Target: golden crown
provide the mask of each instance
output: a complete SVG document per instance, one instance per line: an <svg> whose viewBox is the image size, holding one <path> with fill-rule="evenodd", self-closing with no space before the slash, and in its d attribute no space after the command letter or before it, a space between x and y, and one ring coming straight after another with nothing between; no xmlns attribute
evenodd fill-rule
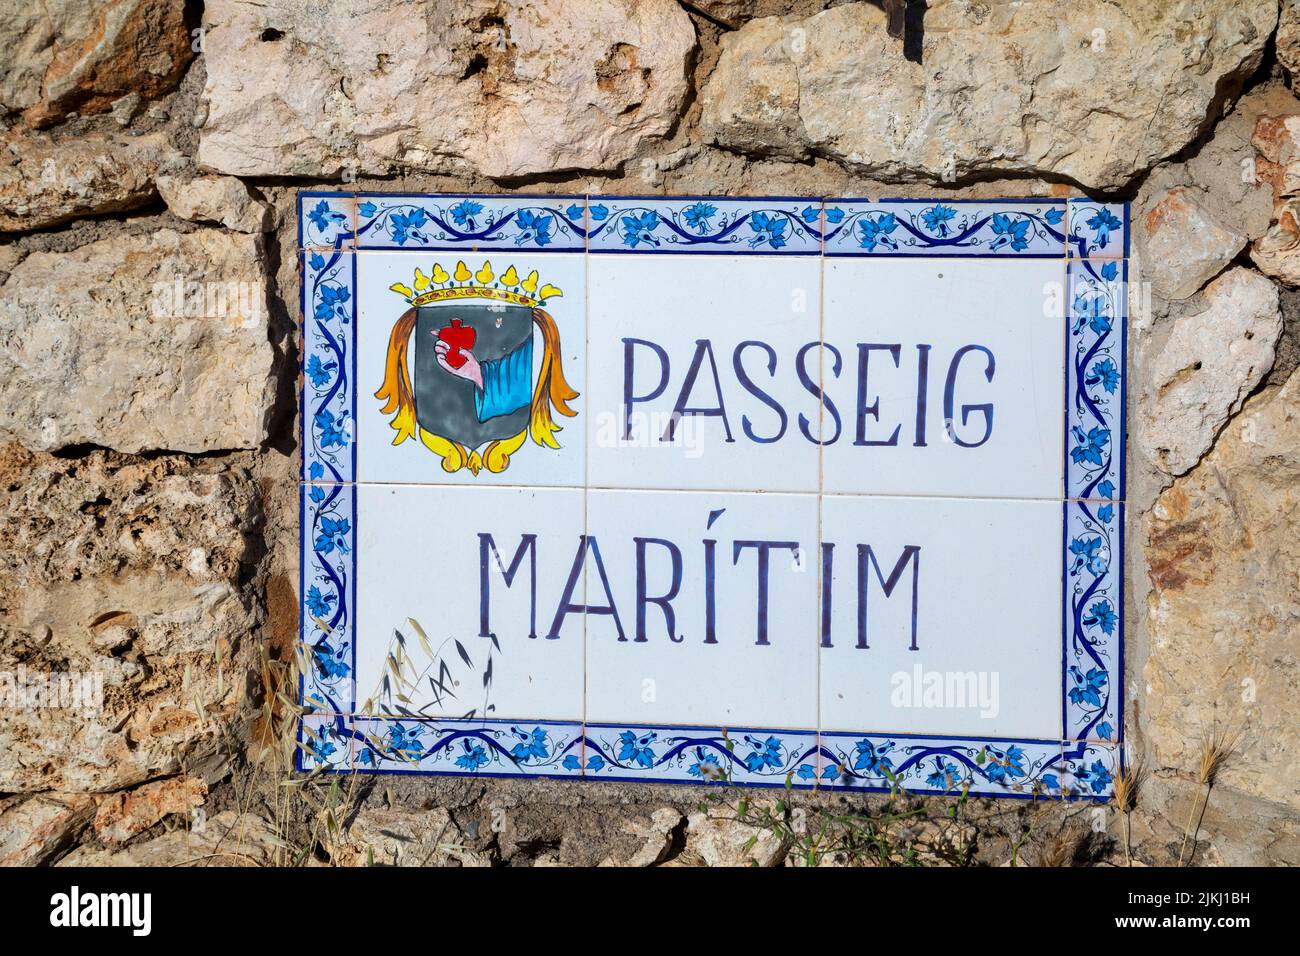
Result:
<svg viewBox="0 0 1300 956"><path fill-rule="evenodd" d="M481 268L473 274L463 261L458 261L454 270L449 274L440 263L435 263L429 276L416 267L412 284L393 283L389 288L403 296L412 306L421 306L436 302L474 298L483 298L531 307L543 305L548 298L562 296L562 290L547 283L538 288L539 274L535 269L522 280L513 264L499 277L493 272L490 262L485 260Z"/></svg>

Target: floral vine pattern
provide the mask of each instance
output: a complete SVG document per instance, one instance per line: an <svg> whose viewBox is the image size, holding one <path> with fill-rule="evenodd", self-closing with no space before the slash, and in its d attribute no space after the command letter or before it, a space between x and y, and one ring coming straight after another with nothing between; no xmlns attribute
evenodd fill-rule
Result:
<svg viewBox="0 0 1300 956"><path fill-rule="evenodd" d="M304 327L303 348L302 425L303 479L315 482L350 482L355 472L354 418L355 394L353 375L355 332L355 255L338 251L308 251L304 253L302 301Z"/></svg>
<svg viewBox="0 0 1300 956"><path fill-rule="evenodd" d="M1055 741L967 740L805 732L675 727L661 728L550 722L488 720L466 721L355 717L315 713L304 720L301 766L335 770L494 776L533 776L880 792L900 790L916 794L1108 799L1118 762L1116 745L1079 741L1071 752Z"/></svg>
<svg viewBox="0 0 1300 956"><path fill-rule="evenodd" d="M895 201L827 200L824 211L826 255L854 255L899 256L910 255L1062 257L1065 239L1066 202L1034 201L1020 203Z"/></svg>
<svg viewBox="0 0 1300 956"><path fill-rule="evenodd" d="M419 772L460 775L565 777L581 775L582 732L580 723L487 720L459 721L311 716L304 720L301 759L303 770L320 766L339 771Z"/></svg>
<svg viewBox="0 0 1300 956"><path fill-rule="evenodd" d="M1099 376L1075 375L1075 369L1091 368L1113 360L1099 357L1106 346L1081 328L1070 336L1071 400L1066 412L1070 417L1066 468L1072 497L1064 502L1066 531L1065 644L1066 679L1064 705L1066 734L1072 739L1118 740L1121 717L1117 684L1118 664L1122 655L1123 579L1121 563L1123 527L1123 503L1115 500L1114 455L1122 454L1122 442L1115 440L1114 402L1102 404L1095 394L1105 392L1106 384ZM1073 313L1074 325L1088 326L1087 313Z"/></svg>
<svg viewBox="0 0 1300 956"><path fill-rule="evenodd" d="M957 202L769 199L632 199L621 197L348 196L304 192L299 199L300 242L303 247L302 638L305 655L300 767L473 775L518 775L932 793L1106 799L1123 750L1121 705L1124 404L1128 207L1089 201ZM953 739L863 733L640 726L564 722L357 716L355 681L355 375L356 293L354 239L359 248L524 248L551 251L970 256L1068 256L1064 535L1065 561L1063 721L1066 741Z"/></svg>
<svg viewBox="0 0 1300 956"><path fill-rule="evenodd" d="M1058 742L994 740L980 742L901 737L823 734L817 767L800 767L801 774L815 774L823 786L856 790L881 791L900 789L912 793L1000 795L1058 797L1068 794L1061 777L1062 750Z"/></svg>
<svg viewBox="0 0 1300 956"><path fill-rule="evenodd" d="M783 786L800 784L796 777L798 765L816 755L816 732L760 730L724 730L717 728L683 728L629 727L622 725L588 724L585 729L585 746L582 768L588 776L598 779L626 779Z"/></svg>
<svg viewBox="0 0 1300 956"><path fill-rule="evenodd" d="M1071 498L1123 499L1123 420L1125 351L1126 263L1115 260L1073 259L1069 266L1069 311L1067 381L1067 424L1066 497Z"/></svg>
<svg viewBox="0 0 1300 956"><path fill-rule="evenodd" d="M360 194L358 198L358 249L408 248L413 249L444 249L470 247L476 250L497 249L521 249L584 252L586 228L586 201L584 197L515 197L459 196L438 197Z"/></svg>
<svg viewBox="0 0 1300 956"><path fill-rule="evenodd" d="M350 243L354 236L354 203L349 195L335 193L301 192L298 199L299 213L299 244L301 248L339 249Z"/></svg>
<svg viewBox="0 0 1300 956"><path fill-rule="evenodd" d="M1072 200L1070 207L1065 476L1065 568L1063 720L1069 740L1122 741L1122 687L1117 686L1122 653L1124 386L1127 313L1127 262L1121 258L1128 248L1127 207Z"/></svg>
<svg viewBox="0 0 1300 956"><path fill-rule="evenodd" d="M1124 317L1126 285L1122 261L1071 260L1069 271L1069 310L1067 386L1067 418L1069 450L1066 465L1067 497L1114 500L1123 496L1122 474L1123 422Z"/></svg>
<svg viewBox="0 0 1300 956"><path fill-rule="evenodd" d="M1060 767L1062 786L1081 796L1098 799L1105 799L1112 793L1115 773L1122 767L1121 746L1117 744L1079 741L1063 753Z"/></svg>
<svg viewBox="0 0 1300 956"><path fill-rule="evenodd" d="M1129 250L1129 213L1127 203L1100 203L1084 199L1073 199L1068 201L1069 253L1072 257L1100 259L1104 258L1121 259L1127 258Z"/></svg>
<svg viewBox="0 0 1300 956"><path fill-rule="evenodd" d="M589 208L589 249L593 252L676 252L821 254L820 225L821 201L772 199L730 200L718 198L675 200L617 197L591 197Z"/></svg>
<svg viewBox="0 0 1300 956"><path fill-rule="evenodd" d="M349 714L354 710L356 646L354 623L356 506L354 485L332 483L302 485L302 543L300 591L302 595L301 637L303 652L301 698L306 709L337 714Z"/></svg>

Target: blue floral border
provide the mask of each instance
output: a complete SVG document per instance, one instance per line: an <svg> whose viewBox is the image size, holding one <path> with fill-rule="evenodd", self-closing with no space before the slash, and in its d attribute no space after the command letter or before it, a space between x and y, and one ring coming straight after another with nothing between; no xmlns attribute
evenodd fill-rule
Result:
<svg viewBox="0 0 1300 956"><path fill-rule="evenodd" d="M318 769L341 772L418 773L470 776L582 777L583 736L581 724L549 721L509 721L487 720L467 721L353 717L320 714L304 717L298 754L300 770Z"/></svg>
<svg viewBox="0 0 1300 956"><path fill-rule="evenodd" d="M815 781L817 731L639 726L587 722L585 729L585 768L592 779L690 783L723 783L756 786L811 786Z"/></svg>
<svg viewBox="0 0 1300 956"><path fill-rule="evenodd" d="M1123 591L1122 568L1123 542L1123 503L1077 500L1063 502L1066 550L1063 619L1063 721L1067 739L1088 739L1118 742L1122 739L1122 667Z"/></svg>
<svg viewBox="0 0 1300 956"><path fill-rule="evenodd" d="M301 638L305 656L300 768L736 784L1003 796L1058 796L1106 799L1122 759L1122 587L1128 207L1089 201L942 201L654 199L627 197L383 197L365 202L354 234L351 195L305 192L299 195L299 237L303 250L303 408ZM1063 742L988 740L770 730L628 726L592 723L411 721L355 716L356 507L354 441L356 296L354 240L364 248L519 248L549 251L768 253L846 255L1068 256L1063 608Z"/></svg>
<svg viewBox="0 0 1300 956"><path fill-rule="evenodd" d="M1080 254L1069 260L1067 298L1065 428L1064 469L1067 488L1063 508L1065 571L1063 582L1063 724L1067 739L1122 742L1123 579L1125 471L1125 382L1127 331L1127 260L1093 257L1088 250L1126 244L1126 239L1097 234L1127 221L1127 210L1108 209L1104 215L1082 203L1071 248Z"/></svg>
<svg viewBox="0 0 1300 956"><path fill-rule="evenodd" d="M1112 794L1115 775L1124 768L1123 745L1107 742L1079 741L1067 741L1063 748L1060 769L1061 786L1077 794L1105 798Z"/></svg>
<svg viewBox="0 0 1300 956"><path fill-rule="evenodd" d="M304 250L301 309L303 318L301 407L302 480L316 482L349 482L355 479L356 447L354 430L356 399L356 254L339 250Z"/></svg>
<svg viewBox="0 0 1300 956"><path fill-rule="evenodd" d="M886 257L905 256L1056 258L1065 256L1065 226L1067 211L1065 201L1037 200L883 200L827 199L825 205L825 255Z"/></svg>
<svg viewBox="0 0 1300 956"><path fill-rule="evenodd" d="M743 199L692 197L591 196L588 209L591 224L588 236L588 251L595 253L677 253L821 255L821 200L786 197L758 197Z"/></svg>
<svg viewBox="0 0 1300 956"><path fill-rule="evenodd" d="M300 249L519 249L562 252L681 252L881 256L939 256L1127 258L1130 234L1128 204L1078 199L879 199L784 197L708 197L357 193L300 191L298 237Z"/></svg>
<svg viewBox="0 0 1300 956"><path fill-rule="evenodd" d="M1124 499L1124 432L1128 273L1126 260L1073 259L1069 261L1067 298L1066 411L1067 453L1065 462L1066 498Z"/></svg>
<svg viewBox="0 0 1300 956"><path fill-rule="evenodd" d="M900 789L910 793L949 795L968 793L981 796L1056 797L1071 796L1061 779L1062 752L1060 742L1047 740L972 739L824 733L821 750L823 780L830 788L876 792ZM1083 792L1075 796L1094 796Z"/></svg>
<svg viewBox="0 0 1300 956"><path fill-rule="evenodd" d="M1129 256L1130 238L1130 211L1127 203L1111 203L1099 202L1088 199L1069 199L1068 204L1068 251L1071 258L1124 259Z"/></svg>
<svg viewBox="0 0 1300 956"><path fill-rule="evenodd" d="M304 484L300 486L300 593L302 604L300 610L300 700L309 711L338 715L351 715L355 708L356 645L355 614L357 587L355 562L357 514L355 486L348 484Z"/></svg>
<svg viewBox="0 0 1300 956"><path fill-rule="evenodd" d="M298 248L342 249L350 246L355 237L355 205L351 194L313 191L300 191L298 195Z"/></svg>
<svg viewBox="0 0 1300 956"><path fill-rule="evenodd" d="M441 196L362 193L357 194L358 227L357 242L359 250L394 249L442 250L465 248L474 250L509 249L556 252L583 252L586 248L586 199L582 196L495 196L466 194Z"/></svg>
<svg viewBox="0 0 1300 956"><path fill-rule="evenodd" d="M1105 742L958 738L804 731L637 726L551 721L449 720L355 717L333 713L312 713L303 719L298 768L308 770L502 777L535 777L679 784L833 790L1052 799L1108 800L1120 761L1119 746Z"/></svg>

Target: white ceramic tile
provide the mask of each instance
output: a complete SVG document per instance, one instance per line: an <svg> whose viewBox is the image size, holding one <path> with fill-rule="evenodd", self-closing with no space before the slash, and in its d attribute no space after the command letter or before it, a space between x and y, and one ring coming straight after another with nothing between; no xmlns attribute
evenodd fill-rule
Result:
<svg viewBox="0 0 1300 956"><path fill-rule="evenodd" d="M1085 198L1076 198L1068 200L1069 254L1073 257L1103 259L1126 258L1129 254L1129 207L1127 203L1104 203Z"/></svg>
<svg viewBox="0 0 1300 956"><path fill-rule="evenodd" d="M1060 739L1062 678L1060 612L1062 591L1061 503L1055 502L828 496L823 499L821 568L823 588L829 579L831 611L821 641L821 724L823 731L869 731L879 734L950 734L959 736ZM952 679L954 692L936 695L933 688ZM826 543L833 543L830 574L826 575ZM859 581L865 582L865 603L858 598Z"/></svg>
<svg viewBox="0 0 1300 956"><path fill-rule="evenodd" d="M814 258L753 256L593 255L589 257L589 399L587 415L590 484L595 487L815 491L818 483L818 420L820 262ZM674 424L674 409L685 410Z"/></svg>
<svg viewBox="0 0 1300 956"><path fill-rule="evenodd" d="M583 493L576 489L474 489L425 486L359 485L357 489L356 564L357 703L359 713L458 718L465 717L530 720L581 720L583 616L569 615L552 636L550 625L583 531ZM398 650L397 632L402 635L408 674L419 674L401 702L387 660ZM442 698L429 681L440 682L455 695ZM413 620L421 626L428 641L422 643ZM386 678L393 693L383 694Z"/></svg>
<svg viewBox="0 0 1300 956"><path fill-rule="evenodd" d="M298 243L300 248L335 249L352 247L355 241L356 217L356 203L351 195L344 193L302 191L298 195Z"/></svg>
<svg viewBox="0 0 1300 956"><path fill-rule="evenodd" d="M817 500L815 495L604 491L588 492L589 549L585 565L588 606L611 607L603 581L619 615L588 612L587 721L644 725L809 729L816 728L817 574L813 559L817 536ZM672 631L662 603L644 602L644 628L638 626L638 567L643 567L646 599L671 595ZM763 553L768 567L765 580L759 570ZM679 556L680 572L674 574L674 552ZM638 563L638 538L644 559ZM745 542L769 542L763 548Z"/></svg>
<svg viewBox="0 0 1300 956"><path fill-rule="evenodd" d="M1109 742L1068 740L1063 743L1061 770L1061 785L1076 796L1105 801L1114 794L1114 778L1124 767L1123 747Z"/></svg>
<svg viewBox="0 0 1300 956"><path fill-rule="evenodd" d="M586 317L584 255L513 253L503 250L474 255L455 252L362 252L357 254L357 387L358 481L477 485L581 486L583 482L586 409L584 351ZM437 333L457 322L476 331L476 341L470 351L483 373L481 384L443 368L437 361ZM553 364L544 364L551 345L528 305L475 295L483 286L496 296L521 295L534 299L551 290L543 305L557 332ZM415 325L397 332L395 328L411 307L404 294L390 289L399 283L418 293L439 290L459 296L418 308ZM393 406L376 395L397 381L388 375L395 361L394 341L406 349L398 367L405 368L410 404ZM513 389L500 388L496 404L488 401L493 374L500 383L510 379L509 358L531 348L531 370L513 380ZM402 407L413 408L420 429L394 445ZM500 471L501 461L491 448L500 451L517 446ZM551 432L530 410L530 404L558 428ZM417 267L430 284L418 290ZM460 367L466 377L472 373L472 362ZM541 444L549 433L557 448ZM543 372L554 387L544 387ZM569 388L559 386L560 372Z"/></svg>
<svg viewBox="0 0 1300 956"><path fill-rule="evenodd" d="M850 259L825 260L825 391L833 405L824 415L824 489L828 492L1040 498L1060 498L1063 485L1064 320L1061 315L1066 260Z"/></svg>

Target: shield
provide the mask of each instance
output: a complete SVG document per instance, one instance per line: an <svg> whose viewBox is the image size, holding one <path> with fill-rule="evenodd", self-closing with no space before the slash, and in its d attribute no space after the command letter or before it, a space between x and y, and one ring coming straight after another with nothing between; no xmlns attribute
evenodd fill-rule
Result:
<svg viewBox="0 0 1300 956"><path fill-rule="evenodd" d="M417 308L413 385L416 419L423 430L459 443L468 449L519 435L529 426L530 398L533 392L531 351L533 330L532 308L483 300L462 300L421 305ZM474 382L442 367L437 360L436 349L440 332L453 327L453 322L475 333L471 352L488 377L514 357L517 368L506 403L485 407L481 390Z"/></svg>
<svg viewBox="0 0 1300 956"><path fill-rule="evenodd" d="M389 286L411 306L397 318L390 333L381 387L374 393L395 434L393 445L415 438L440 457L443 470L453 474L466 467L476 477L484 467L491 474L503 472L528 437L537 445L558 450L556 414L569 418L578 414L569 403L579 396L565 380L559 327L546 309L547 300L563 296L560 288L540 281L537 269L523 277L513 264L499 277L486 259L473 273L462 259L449 271L436 262L428 275L416 267L412 284L396 282ZM448 346L440 356L439 341Z"/></svg>

